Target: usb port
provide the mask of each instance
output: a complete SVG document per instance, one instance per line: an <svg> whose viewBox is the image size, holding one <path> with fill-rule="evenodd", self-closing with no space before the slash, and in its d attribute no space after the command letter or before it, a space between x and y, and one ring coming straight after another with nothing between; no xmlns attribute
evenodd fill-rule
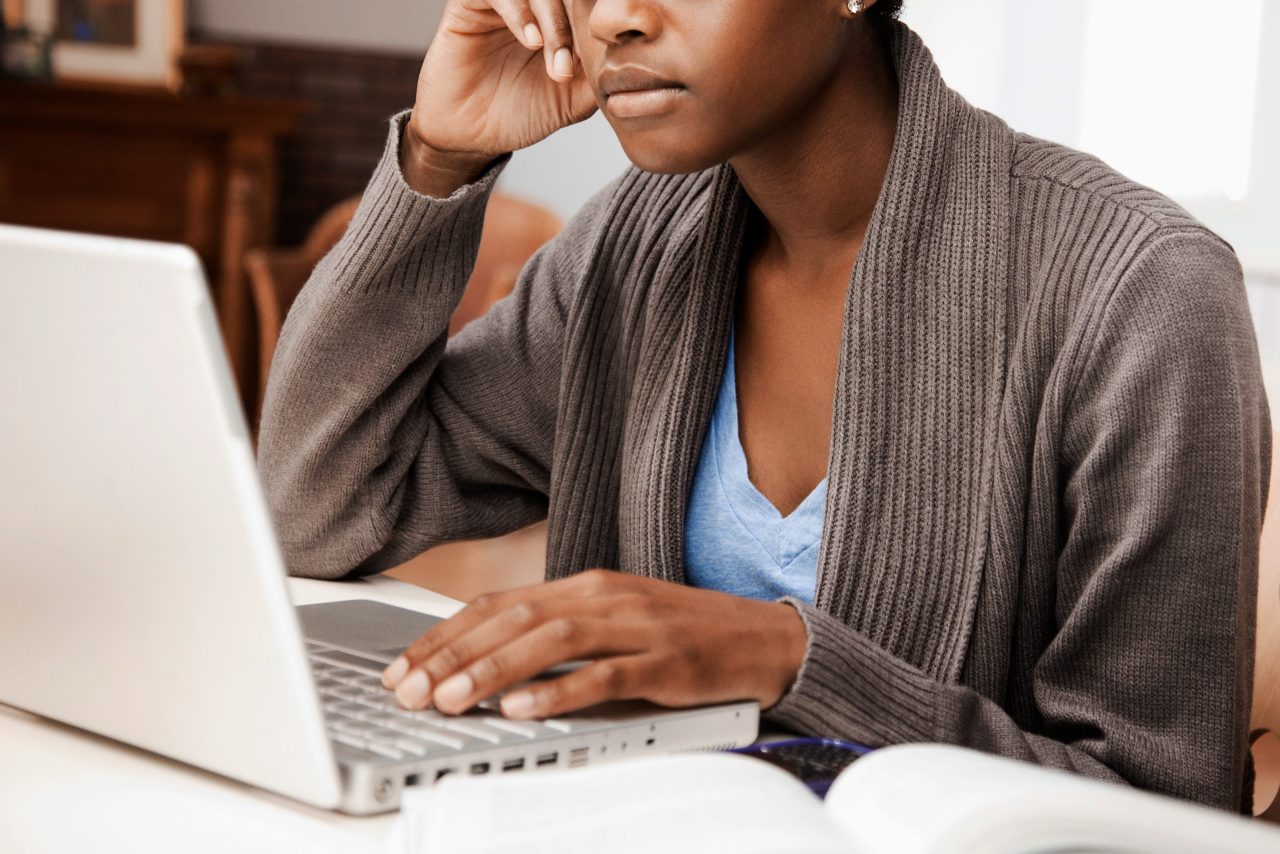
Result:
<svg viewBox="0 0 1280 854"><path fill-rule="evenodd" d="M570 753L569 766L576 767L587 764L588 758L589 748L585 747L571 749Z"/></svg>
<svg viewBox="0 0 1280 854"><path fill-rule="evenodd" d="M558 760L558 753L556 752L539 755L536 759L536 767L541 767L552 766L556 764Z"/></svg>
<svg viewBox="0 0 1280 854"><path fill-rule="evenodd" d="M480 775L488 773L490 769L490 763L486 762L481 762L479 763L475 763L470 766L470 773L473 775Z"/></svg>
<svg viewBox="0 0 1280 854"><path fill-rule="evenodd" d="M505 772L520 770L524 768L525 762L525 758L518 758L505 760L502 765L502 771Z"/></svg>

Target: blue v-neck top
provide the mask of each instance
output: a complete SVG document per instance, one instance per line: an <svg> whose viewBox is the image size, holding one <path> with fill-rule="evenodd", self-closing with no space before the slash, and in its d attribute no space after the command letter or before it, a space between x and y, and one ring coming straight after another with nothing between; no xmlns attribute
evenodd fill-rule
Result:
<svg viewBox="0 0 1280 854"><path fill-rule="evenodd" d="M714 589L746 597L772 600L788 595L811 603L813 599L827 485L825 477L793 512L785 517L751 483L739 433L733 334L712 418L702 446L687 509L684 542L686 582L692 586Z"/></svg>

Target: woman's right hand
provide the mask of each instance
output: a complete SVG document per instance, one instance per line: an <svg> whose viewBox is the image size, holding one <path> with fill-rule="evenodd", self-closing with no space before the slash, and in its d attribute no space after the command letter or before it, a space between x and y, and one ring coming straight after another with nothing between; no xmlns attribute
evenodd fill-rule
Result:
<svg viewBox="0 0 1280 854"><path fill-rule="evenodd" d="M420 72L415 106L406 125L400 160L410 186L429 195L442 196L475 179L496 156L532 145L563 127L586 119L597 110L594 94L576 52L565 0L449 0Z"/></svg>

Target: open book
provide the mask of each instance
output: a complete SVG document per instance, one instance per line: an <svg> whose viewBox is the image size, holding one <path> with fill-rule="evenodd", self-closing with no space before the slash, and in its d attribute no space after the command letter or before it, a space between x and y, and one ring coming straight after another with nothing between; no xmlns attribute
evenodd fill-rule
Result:
<svg viewBox="0 0 1280 854"><path fill-rule="evenodd" d="M1163 852L1280 852L1280 830L1204 807L949 746L909 745L878 749L841 773L824 803L783 770L755 758L729 754L689 755L626 761L574 770L537 772L506 776L445 778L436 787L407 793L393 850L413 854L556 854L722 852L738 854L848 854L862 852Z"/></svg>

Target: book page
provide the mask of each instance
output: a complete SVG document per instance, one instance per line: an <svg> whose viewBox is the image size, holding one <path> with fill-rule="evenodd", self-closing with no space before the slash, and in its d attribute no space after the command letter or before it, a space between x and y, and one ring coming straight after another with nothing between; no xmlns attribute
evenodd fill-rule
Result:
<svg viewBox="0 0 1280 854"><path fill-rule="evenodd" d="M932 852L983 852L987 854L1021 854L1025 852L1103 850L1146 854L1280 852L1280 831L1234 815L1176 799L969 750L943 745L906 745L880 749L854 763L833 784L824 806L831 823L841 828L857 851Z"/></svg>
<svg viewBox="0 0 1280 854"><path fill-rule="evenodd" d="M477 777L447 777L434 788L406 792L399 832L401 850L408 854L597 854L602 851L637 854L721 851L739 854L834 854L847 851L848 843L827 822L818 799L807 788L782 771L756 759L726 753L631 760L578 769Z"/></svg>

